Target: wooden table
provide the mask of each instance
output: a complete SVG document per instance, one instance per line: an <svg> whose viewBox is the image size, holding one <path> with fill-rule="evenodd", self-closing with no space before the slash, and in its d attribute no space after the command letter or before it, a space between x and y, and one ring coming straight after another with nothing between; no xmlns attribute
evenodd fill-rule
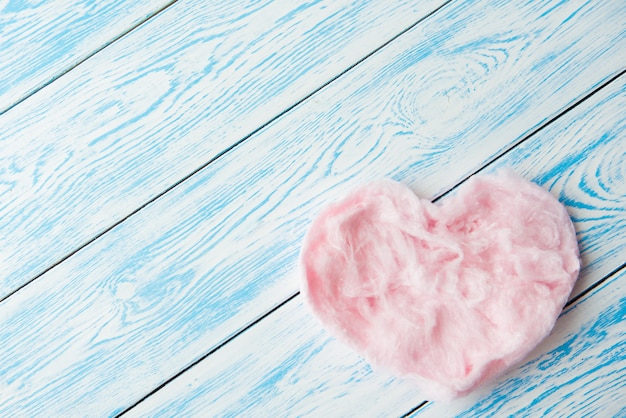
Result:
<svg viewBox="0 0 626 418"><path fill-rule="evenodd" d="M626 1L587 1L442 1L293 1L51 0L36 2L0 0L0 417L111 416L315 416L626 416ZM320 208L368 180L387 177L402 181L422 197L434 199L463 183L471 175L506 166L547 189L566 206L576 226L583 264L580 278L552 334L518 367L463 399L448 403L427 402L412 383L380 372L327 334L306 309L298 290L298 252L307 227Z"/></svg>

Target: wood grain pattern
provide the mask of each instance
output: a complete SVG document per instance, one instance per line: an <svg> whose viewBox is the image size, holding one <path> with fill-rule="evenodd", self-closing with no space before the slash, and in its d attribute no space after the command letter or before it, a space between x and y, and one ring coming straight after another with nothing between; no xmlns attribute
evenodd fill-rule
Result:
<svg viewBox="0 0 626 418"><path fill-rule="evenodd" d="M217 155L319 87L443 3L443 0L403 1L390 5L385 1L291 1L285 0L200 2L182 0L47 88L45 94L34 96L0 118L0 299L74 250L125 217Z"/></svg>
<svg viewBox="0 0 626 418"><path fill-rule="evenodd" d="M130 412L129 416L200 416L205 413L215 416L250 414L254 416L271 409L277 416L399 416L424 400L410 382L389 378L378 372L374 374L365 362L326 333L313 319L298 297L172 382ZM584 266L575 294L600 280L626 260L626 182L615 162L624 168L626 123L623 117L626 106L626 75L501 158L494 166L510 167L541 184L566 203L578 230ZM587 390L601 393L613 373L610 369L624 359L623 353L620 361L604 364L604 369L583 366L578 358L559 359L553 371L545 361L539 373L550 374L549 382L562 384L564 390L579 389L576 376L585 376ZM531 416L559 398L563 391L553 391L544 397L545 385L536 386L518 375L536 366L537 361L533 360L523 367L514 369L498 382L502 385L524 393L516 395L518 406L531 403L535 398L541 398ZM528 357L535 358L556 344L562 346L563 334L574 335L581 321L565 323L560 319L552 336ZM569 399L571 407L581 407L588 400L584 397L574 396ZM601 347L618 354L614 335ZM490 405L478 411L477 416L499 411ZM615 383L606 388L609 399L619 391ZM435 417L450 416L444 408L438 408ZM613 331L618 330L620 322L608 323ZM563 367L575 368L559 378ZM594 303L595 309L604 308L601 303ZM507 393L498 401L505 404ZM621 375L622 382L626 383L626 376ZM481 396L490 392L482 389ZM533 381L542 381L536 376Z"/></svg>
<svg viewBox="0 0 626 418"><path fill-rule="evenodd" d="M327 334L311 316L298 297L226 346L124 415L129 417L214 416L266 416L269 410L275 417L304 416L354 417L395 416L410 409L420 398L413 385L372 371L369 365L356 354Z"/></svg>
<svg viewBox="0 0 626 418"><path fill-rule="evenodd" d="M133 1L121 0L104 2L90 0L57 0L33 2L10 0L0 0L0 73L0 115L13 105L70 69L97 50L110 43L131 28L152 16L171 0L152 1L146 0Z"/></svg>
<svg viewBox="0 0 626 418"><path fill-rule="evenodd" d="M625 411L624 396L626 389L626 333L624 325L626 318L626 270L623 269L563 312L552 335L538 346L530 356L531 360L503 378L479 391L451 404L431 403L415 412L411 417L440 417L444 416L475 417L522 416L575 417L622 417Z"/></svg>
<svg viewBox="0 0 626 418"><path fill-rule="evenodd" d="M442 11L297 108L94 242L0 305L0 337L9 342L0 348L2 393L8 394L0 405L0 414L10 414L19 405L26 414L53 413L115 414L296 290L290 278L301 240L310 218L321 206L357 182L388 174L412 184L421 195L429 197L447 188L515 142L532 129L620 68L614 52L625 44L612 26L597 23L618 21L621 8L612 3L578 5L550 3L493 4L485 1ZM95 189L112 199L113 184L125 185L124 195L130 201L145 190L116 177ZM162 174L165 160L155 158L150 165ZM136 154L129 152L124 167L132 166ZM78 193L95 193L75 182ZM177 156L189 163L181 147ZM536 77L538 71L550 76Z"/></svg>

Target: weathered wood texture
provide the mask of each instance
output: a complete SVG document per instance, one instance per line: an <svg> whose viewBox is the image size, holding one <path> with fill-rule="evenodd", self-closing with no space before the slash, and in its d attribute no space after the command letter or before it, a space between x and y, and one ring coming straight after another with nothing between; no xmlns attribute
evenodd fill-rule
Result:
<svg viewBox="0 0 626 418"><path fill-rule="evenodd" d="M203 412L216 416L250 414L256 416L270 410L278 416L399 416L424 400L413 384L373 372L363 360L333 339L316 324L298 297L179 377L131 411L130 416L180 416L199 415ZM590 287L626 261L626 182L621 171L626 151L623 139L626 134L626 122L622 116L626 110L626 76L625 75L508 153L487 169L499 166L511 167L547 188L566 204L578 231L584 267L579 283ZM614 408L619 385L626 383L624 355L615 360L601 358L604 349L614 354L620 353L619 332L620 323L616 317L605 323L594 321L596 311L604 310L606 299L589 303L593 308L573 322L558 321L553 335L528 357L534 359L558 346L556 353L567 349L563 335L575 335L581 323L598 322L591 332L579 338L586 344L593 340L602 346L596 348L595 360L603 368L585 367L586 354L576 350L553 365L535 360L521 367L514 369L497 383L509 392L500 391L499 404L507 404L507 396L513 396L514 402L504 408L505 415L540 398L532 412L540 411L548 404L561 402L562 391L578 390L584 383L585 389L596 393L608 390L602 401L613 401L612 406L596 404L595 408ZM589 399L581 392L568 400L570 409L584 408ZM432 417L450 416L444 406L438 407ZM546 386L551 384L563 390L546 392ZM533 379L523 378L530 368L535 371ZM481 397L488 394L493 385L479 392ZM624 287L616 284L611 288L618 291ZM493 405L478 414L490 413ZM604 331L614 333L605 339ZM576 294L586 289L579 285ZM603 293L614 299L609 290Z"/></svg>
<svg viewBox="0 0 626 418"><path fill-rule="evenodd" d="M0 299L166 190L223 151L330 80L444 2L439 0L394 2L378 1L339 1L295 2L286 0L201 2L181 1L46 88L45 94L36 95L0 118L0 267Z"/></svg>
<svg viewBox="0 0 626 418"><path fill-rule="evenodd" d="M0 196L0 264L10 270L0 289L7 291L154 197L159 198L0 304L0 394L0 415L110 415L119 412L297 291L292 275L304 230L320 207L356 184L375 177L390 176L410 184L422 197L435 197L521 141L526 135L624 69L623 2L483 1L448 5L271 124L263 124L358 59L382 32L396 33L398 8L331 2L325 10L318 2L285 15L284 4L262 3L236 21L213 26L220 13L206 14L211 6L170 9L46 88L46 98L36 95L0 117L0 154L4 158ZM547 143L521 170L561 197L576 218L587 267L578 291L590 284L624 253L623 217L623 110L591 123L590 134L603 127L609 132L586 151L579 147L594 139L569 137L573 147ZM162 196L163 191L260 126L264 127L250 138ZM623 76L595 96L623 109ZM570 168L591 150L597 157ZM348 25L349 20L369 25L368 32ZM506 156L529 149L530 138ZM279 11L285 19L262 23ZM372 376L375 385L397 385ZM206 55L218 60L207 68ZM312 333L315 344L326 336ZM572 175L567 182L559 173Z"/></svg>
<svg viewBox="0 0 626 418"><path fill-rule="evenodd" d="M26 97L57 78L94 53L109 44L135 26L142 23L170 3L170 0L121 0L113 1L73 0L57 0L33 2L9 0L0 0L0 115Z"/></svg>

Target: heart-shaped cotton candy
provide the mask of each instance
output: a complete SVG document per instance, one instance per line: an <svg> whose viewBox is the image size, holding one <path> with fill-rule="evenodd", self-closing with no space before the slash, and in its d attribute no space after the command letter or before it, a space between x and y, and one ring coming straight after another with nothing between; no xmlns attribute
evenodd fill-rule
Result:
<svg viewBox="0 0 626 418"><path fill-rule="evenodd" d="M353 348L375 366L415 380L430 399L448 399L463 395L522 359L550 332L572 289L581 266L574 227L565 209L550 193L511 172L500 172L492 175L474 176L438 204L418 198L410 189L395 181L382 181L363 186L321 212L308 231L301 254L303 273L302 292L313 313L333 335Z"/></svg>

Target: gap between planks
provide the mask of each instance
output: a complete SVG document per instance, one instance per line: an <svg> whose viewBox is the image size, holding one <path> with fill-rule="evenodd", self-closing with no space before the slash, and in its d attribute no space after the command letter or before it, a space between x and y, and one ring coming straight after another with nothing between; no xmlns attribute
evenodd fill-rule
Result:
<svg viewBox="0 0 626 418"><path fill-rule="evenodd" d="M446 190L436 196L432 201L437 202L465 183L471 177L490 168L499 160L514 149L539 133L602 90L626 74L626 68L601 84L550 119L530 132L487 162L480 168L471 173ZM249 323L242 327L181 370L166 380L128 407L117 414L116 418L121 417L149 398L216 352L225 347L234 340L286 305L300 295L299 290ZM626 263L622 264L578 293L567 302L563 309L568 307L598 287L610 278L617 274L626 267ZM402 416L404 418L409 416L428 404L429 401L425 400Z"/></svg>

